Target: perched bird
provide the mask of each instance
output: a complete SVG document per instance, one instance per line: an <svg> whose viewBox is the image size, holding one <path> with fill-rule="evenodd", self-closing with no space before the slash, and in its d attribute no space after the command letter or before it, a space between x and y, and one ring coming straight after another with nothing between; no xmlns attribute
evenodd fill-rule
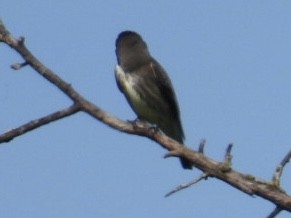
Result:
<svg viewBox="0 0 291 218"><path fill-rule="evenodd" d="M139 119L156 125L168 136L183 144L184 134L181 123L179 109L178 105L172 84L166 72L162 67L151 55L146 44L138 33L131 31L124 31L119 34L116 41L116 53L118 65L116 65L115 74L116 81L119 89L125 96L131 107ZM193 164L183 159L180 160L184 169L191 169Z"/></svg>

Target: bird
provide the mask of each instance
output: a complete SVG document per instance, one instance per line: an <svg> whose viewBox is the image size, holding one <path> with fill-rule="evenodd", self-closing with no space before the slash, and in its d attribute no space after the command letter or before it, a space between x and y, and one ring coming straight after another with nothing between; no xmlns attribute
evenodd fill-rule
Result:
<svg viewBox="0 0 291 218"><path fill-rule="evenodd" d="M115 77L118 88L124 95L132 109L137 116L137 120L145 121L156 126L163 131L166 135L183 144L185 138L180 117L179 107L172 83L169 77L164 69L157 60L152 57L146 43L138 33L130 30L127 30L119 33L115 43L116 48L115 51L117 59L117 64L115 68ZM180 158L183 169L192 169L192 163L182 158Z"/></svg>

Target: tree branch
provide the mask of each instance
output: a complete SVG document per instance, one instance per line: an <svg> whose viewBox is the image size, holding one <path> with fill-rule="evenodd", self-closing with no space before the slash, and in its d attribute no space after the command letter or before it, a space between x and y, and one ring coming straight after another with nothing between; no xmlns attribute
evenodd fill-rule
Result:
<svg viewBox="0 0 291 218"><path fill-rule="evenodd" d="M0 143L7 142L11 141L14 138L22 135L28 132L47 124L51 122L56 121L63 118L71 115L79 111L80 111L79 105L75 104L68 108L58 111L41 118L34 120L31 121L19 127L13 129L5 133L0 135Z"/></svg>
<svg viewBox="0 0 291 218"><path fill-rule="evenodd" d="M280 179L282 175L283 171L284 168L286 164L290 161L291 157L291 150L290 150L283 159L277 167L274 174L273 178L273 182L278 186L280 186Z"/></svg>
<svg viewBox="0 0 291 218"><path fill-rule="evenodd" d="M184 189L188 188L193 185L198 183L199 182L204 179L207 179L209 175L206 172L206 174L204 173L201 175L196 179L192 181L191 181L188 183L177 186L176 188L165 195L165 197L168 197L173 194Z"/></svg>
<svg viewBox="0 0 291 218"><path fill-rule="evenodd" d="M59 89L75 103L65 111L57 112L24 125L8 132L2 135L2 142L6 142L15 137L37 128L48 123L73 114L79 111L83 111L96 119L117 130L127 133L143 136L153 140L169 151L168 157L173 156L182 157L192 162L194 166L202 171L206 174L222 181L250 195L256 195L274 203L279 209L291 212L291 197L284 192L280 187L272 182L267 182L259 179L254 176L238 172L231 168L230 163L231 163L230 146L226 154L225 161L221 162L214 161L203 154L203 149L205 142L201 142L200 153L183 146L179 143L163 134L162 132L153 130L148 124L142 122L134 123L125 122L110 115L87 100L76 91L74 90L72 86L64 81L51 70L45 66L28 50L24 44L24 38L17 39L13 38L0 20L0 41L8 45L23 57L24 62L23 66L27 65L31 66L34 70ZM229 163L226 168L225 162ZM9 135L4 139L5 134Z"/></svg>
<svg viewBox="0 0 291 218"><path fill-rule="evenodd" d="M272 212L271 214L266 217L269 218L273 218L277 216L277 215L283 210L278 207L276 207Z"/></svg>

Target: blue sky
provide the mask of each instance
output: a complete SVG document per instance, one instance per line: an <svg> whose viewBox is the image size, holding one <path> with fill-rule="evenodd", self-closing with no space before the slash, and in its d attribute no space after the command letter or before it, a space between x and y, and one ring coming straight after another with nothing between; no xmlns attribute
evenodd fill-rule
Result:
<svg viewBox="0 0 291 218"><path fill-rule="evenodd" d="M172 80L179 102L187 145L196 149L201 138L207 139L206 154L216 160L222 160L227 143L233 142L233 167L241 172L250 173L267 180L271 179L274 169L291 147L291 60L291 22L291 1L241 1L146 1L84 1L26 1L2 0L0 15L13 36L25 36L27 47L46 65L68 82L85 97L116 117L127 120L136 118L122 94L118 91L114 78L114 67L116 63L114 42L119 32L129 29L139 32L147 42L153 56L164 66ZM76 218L83 217L184 217L264 217L275 208L271 203L257 197L252 198L215 179L204 181L169 198L164 198L165 194L177 185L190 181L200 175L199 170L183 171L177 159L162 159L165 151L155 143L147 139L118 132L81 113L36 130L0 146L0 216L5 218L64 217ZM54 87L44 80L29 67L14 72L9 65L23 60L6 46L0 44L0 98L1 102L0 125L1 133L36 118L69 106L71 102ZM290 193L291 169L290 164L284 171L282 186ZM291 216L285 212L279 218Z"/></svg>

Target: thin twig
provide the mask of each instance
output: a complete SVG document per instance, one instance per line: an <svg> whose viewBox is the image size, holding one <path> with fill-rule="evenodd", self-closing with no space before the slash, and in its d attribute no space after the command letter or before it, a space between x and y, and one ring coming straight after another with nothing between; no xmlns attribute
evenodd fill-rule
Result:
<svg viewBox="0 0 291 218"><path fill-rule="evenodd" d="M271 214L266 217L268 218L274 218L283 210L281 208L277 207L270 213Z"/></svg>
<svg viewBox="0 0 291 218"><path fill-rule="evenodd" d="M18 70L25 66L29 65L28 64L27 62L22 62L24 63L16 63L11 65L11 68L15 70Z"/></svg>
<svg viewBox="0 0 291 218"><path fill-rule="evenodd" d="M277 167L274 174L273 179L273 183L278 186L280 186L280 179L282 175L283 171L284 168L286 164L290 161L291 155L291 149L285 156L278 166Z"/></svg>
<svg viewBox="0 0 291 218"><path fill-rule="evenodd" d="M232 158L231 152L232 150L233 144L231 144L233 143L229 144L226 150L224 161L225 162L229 164L231 164Z"/></svg>
<svg viewBox="0 0 291 218"><path fill-rule="evenodd" d="M165 195L165 197L168 197L173 194L177 192L187 188L195 184L204 179L208 179L206 178L210 175L207 173L202 174L201 176L194 180L189 182L190 183L182 184L178 186L174 189Z"/></svg>
<svg viewBox="0 0 291 218"><path fill-rule="evenodd" d="M206 140L205 139L201 139L198 150L198 152L204 154L204 150L206 142Z"/></svg>

